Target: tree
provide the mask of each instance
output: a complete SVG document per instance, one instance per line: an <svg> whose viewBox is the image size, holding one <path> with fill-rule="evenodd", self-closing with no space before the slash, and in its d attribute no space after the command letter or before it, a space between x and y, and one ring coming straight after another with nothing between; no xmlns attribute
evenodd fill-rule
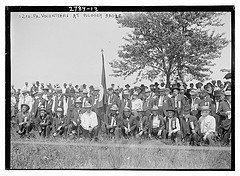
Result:
<svg viewBox="0 0 240 176"><path fill-rule="evenodd" d="M169 83L170 79L173 75L177 75L182 80L186 74L192 75L194 79L201 80L199 81L209 80L210 67L214 65L211 61L221 56L221 50L228 45L229 41L224 38L224 33L220 34L210 31L210 27L216 27L224 25L218 17L224 13L208 12L147 12L145 13L125 13L121 18L117 19L118 24L123 28L125 27L132 28L132 33L127 35L129 36L124 39L128 42L119 50L118 54L121 59L113 60L110 64L113 69L113 73L111 76L126 78L134 73L137 73L136 82L146 79L151 81L160 75L166 77L166 87L169 87Z"/></svg>

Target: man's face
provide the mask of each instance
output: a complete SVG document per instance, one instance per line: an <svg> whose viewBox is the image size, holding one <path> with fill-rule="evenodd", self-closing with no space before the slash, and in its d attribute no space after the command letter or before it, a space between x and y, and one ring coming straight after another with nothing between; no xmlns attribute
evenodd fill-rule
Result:
<svg viewBox="0 0 240 176"><path fill-rule="evenodd" d="M157 111L153 110L155 111L152 111L152 113L155 117L157 115Z"/></svg>
<svg viewBox="0 0 240 176"><path fill-rule="evenodd" d="M26 87L28 84L28 82L25 82Z"/></svg>
<svg viewBox="0 0 240 176"><path fill-rule="evenodd" d="M40 111L40 116L45 116L46 112L44 111Z"/></svg>
<svg viewBox="0 0 240 176"><path fill-rule="evenodd" d="M179 91L176 89L173 90L173 95L178 95Z"/></svg>
<svg viewBox="0 0 240 176"><path fill-rule="evenodd" d="M123 98L128 99L129 98L129 94L123 94Z"/></svg>
<svg viewBox="0 0 240 176"><path fill-rule="evenodd" d="M212 80L212 84L215 85L216 83L216 81L214 80Z"/></svg>
<svg viewBox="0 0 240 176"><path fill-rule="evenodd" d="M145 94L147 98L148 97L150 96L150 92L146 92Z"/></svg>
<svg viewBox="0 0 240 176"><path fill-rule="evenodd" d="M90 113L91 112L91 108L87 108L87 111L86 112Z"/></svg>
<svg viewBox="0 0 240 176"><path fill-rule="evenodd" d="M83 93L83 97L87 97L87 93Z"/></svg>
<svg viewBox="0 0 240 176"><path fill-rule="evenodd" d="M199 96L201 99L205 97L206 95L206 93L201 92L199 95Z"/></svg>
<svg viewBox="0 0 240 176"><path fill-rule="evenodd" d="M191 95L191 99L195 99L197 97L196 93L195 95Z"/></svg>
<svg viewBox="0 0 240 176"><path fill-rule="evenodd" d="M26 106L22 106L22 110L21 108L22 112L26 113L24 112L26 112L28 108Z"/></svg>
<svg viewBox="0 0 240 176"><path fill-rule="evenodd" d="M190 111L186 111L184 112L183 113L183 117L186 118L186 116L190 115Z"/></svg>
<svg viewBox="0 0 240 176"><path fill-rule="evenodd" d="M190 84L190 88L193 88L195 86L192 84Z"/></svg>
<svg viewBox="0 0 240 176"><path fill-rule="evenodd" d="M139 111L138 114L139 117L143 117L144 113L143 111Z"/></svg>
<svg viewBox="0 0 240 176"><path fill-rule="evenodd" d="M180 91L180 94L184 94L185 92L184 88L183 90L182 88Z"/></svg>
<svg viewBox="0 0 240 176"><path fill-rule="evenodd" d="M172 111L168 111L168 115L171 119L174 115L174 112Z"/></svg>
<svg viewBox="0 0 240 176"><path fill-rule="evenodd" d="M221 82L222 81L217 81L218 88L219 86L220 88Z"/></svg>
<svg viewBox="0 0 240 176"><path fill-rule="evenodd" d="M208 116L210 111L207 111L203 110L202 112L201 110L201 115L204 117Z"/></svg>
<svg viewBox="0 0 240 176"><path fill-rule="evenodd" d="M62 114L61 112L57 112L56 114L57 118L59 118L63 115Z"/></svg>
<svg viewBox="0 0 240 176"><path fill-rule="evenodd" d="M130 113L130 111L124 111L124 115L127 117L129 117Z"/></svg>

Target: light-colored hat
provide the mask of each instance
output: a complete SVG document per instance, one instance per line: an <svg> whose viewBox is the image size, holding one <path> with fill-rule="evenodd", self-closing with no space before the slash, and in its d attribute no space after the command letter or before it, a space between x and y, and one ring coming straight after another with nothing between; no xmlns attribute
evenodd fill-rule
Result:
<svg viewBox="0 0 240 176"><path fill-rule="evenodd" d="M150 110L154 111L159 110L158 106L152 106L154 107Z"/></svg>
<svg viewBox="0 0 240 176"><path fill-rule="evenodd" d="M89 102L85 102L84 108L91 108L92 107L90 103Z"/></svg>
<svg viewBox="0 0 240 176"><path fill-rule="evenodd" d="M210 106L202 106L198 109L201 111L210 111L212 110L208 107Z"/></svg>
<svg viewBox="0 0 240 176"><path fill-rule="evenodd" d="M57 108L56 112L63 112L63 109L59 107L60 108Z"/></svg>
<svg viewBox="0 0 240 176"><path fill-rule="evenodd" d="M130 108L129 107L125 107L124 110L125 111L130 111Z"/></svg>
<svg viewBox="0 0 240 176"><path fill-rule="evenodd" d="M89 92L85 89L83 89L83 93L87 93L86 94Z"/></svg>
<svg viewBox="0 0 240 176"><path fill-rule="evenodd" d="M119 110L118 109L117 105L113 105L110 109L110 110L115 111Z"/></svg>
<svg viewBox="0 0 240 176"><path fill-rule="evenodd" d="M28 90L24 89L23 88L22 93L27 93L27 91Z"/></svg>
<svg viewBox="0 0 240 176"><path fill-rule="evenodd" d="M231 91L226 91L224 92L225 96L231 96Z"/></svg>
<svg viewBox="0 0 240 176"><path fill-rule="evenodd" d="M196 90L192 90L188 93L190 93L190 95L197 95L197 94Z"/></svg>
<svg viewBox="0 0 240 176"><path fill-rule="evenodd" d="M128 95L129 93L129 91L128 90L124 90L123 93L124 95Z"/></svg>
<svg viewBox="0 0 240 176"><path fill-rule="evenodd" d="M138 96L138 93L136 92L133 93L134 96Z"/></svg>
<svg viewBox="0 0 240 176"><path fill-rule="evenodd" d="M94 87L95 92L96 91L100 91L99 87Z"/></svg>

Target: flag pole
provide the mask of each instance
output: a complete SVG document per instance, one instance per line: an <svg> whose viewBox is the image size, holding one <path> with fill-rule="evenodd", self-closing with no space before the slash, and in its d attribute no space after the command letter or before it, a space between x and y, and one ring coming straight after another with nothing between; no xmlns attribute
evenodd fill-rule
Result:
<svg viewBox="0 0 240 176"><path fill-rule="evenodd" d="M106 81L105 69L104 60L104 51L105 50L101 49L102 57L102 75L101 82L103 89L103 97L102 101L103 105L103 119L105 124L107 124L107 114L106 116L107 110L107 96Z"/></svg>

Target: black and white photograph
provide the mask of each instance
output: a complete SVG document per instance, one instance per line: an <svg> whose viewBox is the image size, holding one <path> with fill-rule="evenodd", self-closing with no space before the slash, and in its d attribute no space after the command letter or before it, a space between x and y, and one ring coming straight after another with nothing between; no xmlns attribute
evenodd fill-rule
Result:
<svg viewBox="0 0 240 176"><path fill-rule="evenodd" d="M235 171L235 115L234 111L235 103L235 11L234 5L222 6L95 6L72 5L74 6L5 6L6 51L5 58L6 68L6 111L5 115L6 155L5 169L10 170L60 169L83 170L213 170Z"/></svg>

